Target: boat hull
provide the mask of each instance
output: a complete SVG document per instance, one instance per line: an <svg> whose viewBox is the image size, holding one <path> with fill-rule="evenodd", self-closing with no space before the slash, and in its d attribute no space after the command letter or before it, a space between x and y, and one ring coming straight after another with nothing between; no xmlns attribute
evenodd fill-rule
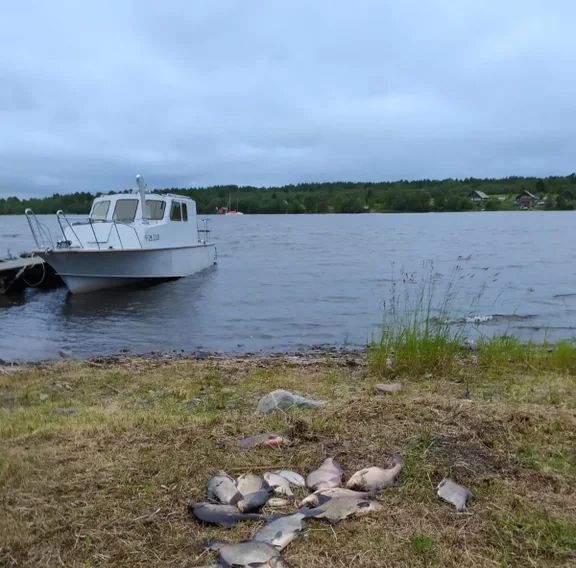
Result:
<svg viewBox="0 0 576 568"><path fill-rule="evenodd" d="M68 249L43 251L38 253L56 272L62 279L72 294L85 293L108 288L112 288L173 279L191 275L207 268L216 262L216 250L213 244L157 249L112 249L102 250L82 249L72 250Z"/></svg>

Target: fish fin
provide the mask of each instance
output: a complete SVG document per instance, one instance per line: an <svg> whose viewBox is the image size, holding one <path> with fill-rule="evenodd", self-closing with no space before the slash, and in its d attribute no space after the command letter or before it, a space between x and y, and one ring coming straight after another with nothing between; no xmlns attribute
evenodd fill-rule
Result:
<svg viewBox="0 0 576 568"><path fill-rule="evenodd" d="M235 522L223 521L217 523L213 523L216 524L223 528L228 530L233 528L235 524Z"/></svg>
<svg viewBox="0 0 576 568"><path fill-rule="evenodd" d="M231 505L232 505L236 506L240 500L241 501L243 499L243 495L238 491L232 498L229 503Z"/></svg>
<svg viewBox="0 0 576 568"><path fill-rule="evenodd" d="M311 509L307 507L302 507L304 508L300 508L298 512L304 515L304 518L310 518L314 517L320 513L322 512L316 507Z"/></svg>
<svg viewBox="0 0 576 568"><path fill-rule="evenodd" d="M334 498L329 496L321 494L318 494L317 497L318 506L319 506L327 502L331 499Z"/></svg>

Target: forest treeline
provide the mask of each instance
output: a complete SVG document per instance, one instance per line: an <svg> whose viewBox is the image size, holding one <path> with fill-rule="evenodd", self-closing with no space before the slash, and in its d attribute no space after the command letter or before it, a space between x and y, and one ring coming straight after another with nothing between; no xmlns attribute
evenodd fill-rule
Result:
<svg viewBox="0 0 576 568"><path fill-rule="evenodd" d="M218 209L228 205L245 213L335 213L462 211L477 209L488 210L511 209L516 207L516 197L525 190L539 197L537 207L552 209L574 209L576 204L576 174L543 178L521 177L509 177L501 179L457 179L379 182L350 182L306 183L276 187L262 187L227 185L198 188L167 188L154 191L161 193L175 193L187 195L196 201L198 211L203 214L216 213ZM71 214L88 213L95 195L85 192L77 192L23 200L16 197L0 198L0 214L22 214L26 208L32 208L36 214L53 213L60 209ZM479 191L487 195L483 199L475 201L473 191Z"/></svg>

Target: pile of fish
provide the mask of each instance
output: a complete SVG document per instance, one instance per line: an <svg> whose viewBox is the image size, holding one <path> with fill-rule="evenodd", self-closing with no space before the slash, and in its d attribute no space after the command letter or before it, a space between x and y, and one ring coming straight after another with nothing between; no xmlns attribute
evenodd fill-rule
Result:
<svg viewBox="0 0 576 568"><path fill-rule="evenodd" d="M288 566L280 553L307 528L305 519L323 519L333 524L347 518L364 516L383 508L375 499L383 489L399 486L397 478L404 465L403 459L395 453L392 467L384 468L373 466L357 471L343 484L344 472L334 458L328 458L305 478L293 470L278 470L267 472L261 476L251 473L246 473L233 480L225 471L218 471L208 482L206 502L192 502L189 506L189 511L197 521L229 528L242 521L261 520L266 523L254 533L252 539L237 544L217 543L207 543L206 548L219 552L218 566L232 567L257 566L264 568L282 568ZM467 502L472 495L469 490L450 479L444 479L438 486L438 495L455 506L458 511L464 511ZM263 515L262 508L286 507L293 503L297 506L293 513ZM306 487L311 493L299 500L294 497L294 490L305 491Z"/></svg>

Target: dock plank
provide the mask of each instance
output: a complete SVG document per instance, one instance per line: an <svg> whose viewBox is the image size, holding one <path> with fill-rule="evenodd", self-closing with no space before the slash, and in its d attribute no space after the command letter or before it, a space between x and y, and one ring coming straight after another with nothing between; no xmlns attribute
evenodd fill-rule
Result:
<svg viewBox="0 0 576 568"><path fill-rule="evenodd" d="M29 267L42 264L44 263L43 259L39 257L33 256L35 257L19 258L3 260L0 260L0 272L12 270L17 270L25 267Z"/></svg>

